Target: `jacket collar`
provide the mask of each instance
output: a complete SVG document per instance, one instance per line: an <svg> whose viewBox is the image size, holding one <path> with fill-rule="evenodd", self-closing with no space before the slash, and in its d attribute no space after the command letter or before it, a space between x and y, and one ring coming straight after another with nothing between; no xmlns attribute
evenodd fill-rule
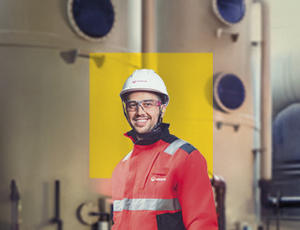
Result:
<svg viewBox="0 0 300 230"><path fill-rule="evenodd" d="M161 123L160 125L150 132L145 134L143 134L142 139L138 140L137 136L140 135L133 129L126 133L124 135L128 137L132 140L135 145L149 145L154 143L165 137L169 136L169 127L170 125L166 123Z"/></svg>

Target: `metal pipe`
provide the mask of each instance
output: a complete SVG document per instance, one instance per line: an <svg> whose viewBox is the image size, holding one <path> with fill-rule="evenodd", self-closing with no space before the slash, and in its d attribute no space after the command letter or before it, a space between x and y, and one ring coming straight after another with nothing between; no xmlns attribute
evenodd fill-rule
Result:
<svg viewBox="0 0 300 230"><path fill-rule="evenodd" d="M281 208L284 207L300 207L300 196L283 196L277 197L269 196L268 199L268 203L273 206Z"/></svg>
<svg viewBox="0 0 300 230"><path fill-rule="evenodd" d="M11 186L11 192L10 196L11 202L11 230L19 230L20 225L19 227L20 220L19 219L20 203L19 203L21 198L20 197L19 191L17 186L15 180L12 180L11 183L10 188Z"/></svg>
<svg viewBox="0 0 300 230"><path fill-rule="evenodd" d="M155 39L156 31L155 8L155 0L143 0L142 3L142 52L153 52L156 48L156 37Z"/></svg>
<svg viewBox="0 0 300 230"><path fill-rule="evenodd" d="M156 69L156 59L154 54L150 55L146 53L152 53L156 52L156 17L155 13L156 3L155 5L156 0L143 0L142 3L142 68L149 68Z"/></svg>
<svg viewBox="0 0 300 230"><path fill-rule="evenodd" d="M261 210L260 193L259 182L261 178L261 124L260 120L261 110L261 68L262 60L261 56L262 52L262 45L261 47L262 39L262 11L260 2L254 2L251 7L251 62L251 66L253 97L253 112L254 120L256 129L254 129L253 140L253 151L252 149L254 159L253 172L253 185L254 203L256 220L256 224L259 226L261 223Z"/></svg>
<svg viewBox="0 0 300 230"><path fill-rule="evenodd" d="M55 182L55 218L59 219L60 217L60 183L57 179Z"/></svg>
<svg viewBox="0 0 300 230"><path fill-rule="evenodd" d="M280 216L280 220L287 221L299 221L300 223L300 218L298 217L284 216ZM271 216L267 217L267 220L275 220L278 218L276 217Z"/></svg>
<svg viewBox="0 0 300 230"><path fill-rule="evenodd" d="M55 182L55 210L54 217L51 221L51 223L53 223L57 224L57 230L62 230L63 228L63 222L60 218L60 182L61 181L57 180Z"/></svg>
<svg viewBox="0 0 300 230"><path fill-rule="evenodd" d="M128 19L129 21L128 26L128 41L127 45L129 48L129 50L140 53L141 51L141 23L142 9L141 4L142 4L140 0L128 0Z"/></svg>
<svg viewBox="0 0 300 230"><path fill-rule="evenodd" d="M216 208L218 216L218 229L221 230L225 230L226 228L226 223L225 206L226 188L226 183L224 179L215 175L213 175L213 177L211 181L212 186L214 187L215 193L216 204L217 204Z"/></svg>
<svg viewBox="0 0 300 230"><path fill-rule="evenodd" d="M272 93L271 89L270 66L270 14L269 5L266 0L260 0L262 7L262 22L263 20L262 31L263 38L262 45L262 55L261 84L261 145L262 149L261 160L261 175L263 179L268 180L272 179L272 132L272 128L271 123L272 119Z"/></svg>

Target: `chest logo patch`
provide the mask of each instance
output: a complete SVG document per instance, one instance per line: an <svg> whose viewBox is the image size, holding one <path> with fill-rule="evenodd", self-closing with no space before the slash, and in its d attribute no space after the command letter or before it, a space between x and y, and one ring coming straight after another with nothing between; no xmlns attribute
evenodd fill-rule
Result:
<svg viewBox="0 0 300 230"><path fill-rule="evenodd" d="M166 181L166 178L162 177L158 177L152 176L151 179L152 182L157 181Z"/></svg>

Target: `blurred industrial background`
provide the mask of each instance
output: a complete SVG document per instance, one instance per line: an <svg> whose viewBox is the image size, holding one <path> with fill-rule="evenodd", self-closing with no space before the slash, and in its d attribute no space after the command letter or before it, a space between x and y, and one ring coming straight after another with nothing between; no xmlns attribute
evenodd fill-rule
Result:
<svg viewBox="0 0 300 230"><path fill-rule="evenodd" d="M283 230L300 229L300 79L300 33L298 9L300 2L296 0L100 0L48 0L44 1L30 0L1 0L0 5L0 71L0 226L0 230L77 229L109 229L110 195L110 184L108 179L89 179L89 53L106 52L213 52L214 74L214 176L211 181L215 189L219 220L220 230L279 229Z"/></svg>

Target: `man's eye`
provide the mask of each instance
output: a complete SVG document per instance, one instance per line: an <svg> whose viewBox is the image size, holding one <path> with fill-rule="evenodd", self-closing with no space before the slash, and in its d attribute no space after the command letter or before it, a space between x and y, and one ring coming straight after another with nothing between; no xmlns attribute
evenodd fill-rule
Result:
<svg viewBox="0 0 300 230"><path fill-rule="evenodd" d="M135 108L136 107L136 103L129 103L127 106L130 108Z"/></svg>
<svg viewBox="0 0 300 230"><path fill-rule="evenodd" d="M145 107L151 107L153 104L154 103L148 102L144 102L143 105Z"/></svg>

